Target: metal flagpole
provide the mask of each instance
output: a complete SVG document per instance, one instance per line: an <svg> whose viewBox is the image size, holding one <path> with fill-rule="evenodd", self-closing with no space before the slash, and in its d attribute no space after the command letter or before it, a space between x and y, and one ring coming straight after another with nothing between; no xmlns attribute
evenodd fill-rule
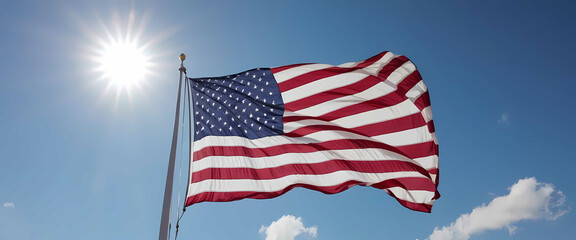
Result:
<svg viewBox="0 0 576 240"><path fill-rule="evenodd" d="M159 235L159 240L168 240L170 231L170 215L174 173L176 152L178 136L178 124L180 109L180 105L182 82L183 73L185 73L187 69L183 66L183 62L186 56L183 53L180 55L181 65L179 69L180 73L178 93L178 97L176 107L172 144L170 154L169 163L166 180L165 190L160 228Z"/></svg>

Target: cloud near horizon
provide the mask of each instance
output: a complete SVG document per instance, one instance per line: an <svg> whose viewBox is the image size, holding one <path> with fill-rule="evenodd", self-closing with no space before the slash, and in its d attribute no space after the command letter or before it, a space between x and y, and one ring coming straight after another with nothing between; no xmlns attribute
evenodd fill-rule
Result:
<svg viewBox="0 0 576 240"><path fill-rule="evenodd" d="M15 204L12 202L7 202L3 203L4 208L15 208Z"/></svg>
<svg viewBox="0 0 576 240"><path fill-rule="evenodd" d="M565 206L566 198L560 190L555 190L554 186L550 184L537 182L535 177L520 179L520 180L509 188L510 191L508 195L497 197L492 200L488 205L483 204L473 209L471 213L461 215L458 219L447 226L440 228L436 227L427 240L465 240L469 239L471 235L480 233L485 231L506 228L511 236L518 227L511 225L519 221L531 219L534 220L538 219L555 220L571 210Z"/></svg>
<svg viewBox="0 0 576 240"><path fill-rule="evenodd" d="M314 238L316 237L317 233L317 226L314 226L306 228L302 222L301 216L297 218L292 215L285 215L276 221L274 221L268 226L262 225L258 233L262 233L266 234L266 240L294 240L296 236L302 234L306 234Z"/></svg>

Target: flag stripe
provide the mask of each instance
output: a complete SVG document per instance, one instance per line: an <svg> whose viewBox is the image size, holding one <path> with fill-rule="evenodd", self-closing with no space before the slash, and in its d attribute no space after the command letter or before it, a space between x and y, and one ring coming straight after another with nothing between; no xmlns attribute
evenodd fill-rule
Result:
<svg viewBox="0 0 576 240"><path fill-rule="evenodd" d="M374 123L354 128L345 128L337 125L315 124L315 122L309 121L302 123L302 126L292 131L288 128L285 128L286 136L293 137L302 137L315 132L321 131L332 130L347 131L360 134L366 136L375 136L402 131L423 126L428 126L429 128L431 124L427 124L420 113L416 113L407 116L381 122ZM316 121L320 123L325 123L322 121ZM303 122L306 120L302 120L299 122Z"/></svg>
<svg viewBox="0 0 576 240"><path fill-rule="evenodd" d="M410 162L390 160L382 161L350 161L338 159L317 163L288 164L276 167L262 168L241 168L237 167L231 168L209 168L197 171L193 174L192 183L194 183L210 179L273 179L283 177L290 175L318 175L331 173L339 171L347 170L365 173L385 173L405 171L422 171L422 167ZM432 181L429 186L424 190L434 191Z"/></svg>
<svg viewBox="0 0 576 240"><path fill-rule="evenodd" d="M291 186L296 183L304 183L322 187L336 186L349 181L355 181L367 185L384 181L395 178L411 179L419 177L417 173L408 171L385 173L363 173L352 171L339 171L333 173L313 175L305 175L295 174L273 179L260 179L256 180L250 179L212 179L190 184L190 187L193 188L195 193L210 192L234 192L238 191L257 192L275 192ZM428 187L420 185L417 189L406 189L412 194L401 196L404 200L414 200L422 195L428 195L430 200L435 192L419 190L422 188L426 189ZM399 182L406 186L409 183ZM422 179L429 181L431 179Z"/></svg>
<svg viewBox="0 0 576 240"><path fill-rule="evenodd" d="M326 151L319 151L302 154L294 153L286 153L277 155L260 157L256 156L233 156L225 153L231 149L225 148L218 152L224 154L216 154L194 161L194 171L201 171L210 168L250 168L259 169L272 168L292 164L298 164L309 163L313 164L336 160L360 161L364 162L369 161L401 161L418 165L423 168L428 170L438 167L430 157L425 157L413 159L406 158L396 153L391 152L376 148L358 149L350 149Z"/></svg>
<svg viewBox="0 0 576 240"><path fill-rule="evenodd" d="M357 181L349 181L333 186L321 187L308 184L297 183L278 191L270 192L241 191L229 192L203 192L198 194L190 195L186 201L186 206L188 206L197 203L209 201L216 202L225 202L248 198L257 199L265 199L277 197L297 187L307 188L308 189L321 192L325 194L335 194L346 190L355 185L363 185ZM431 212L431 204L410 202L396 198L399 203L408 208L418 211L427 212ZM386 180L376 184L370 185L373 187L383 189L391 188L402 184L398 183L403 179L393 179L389 180Z"/></svg>

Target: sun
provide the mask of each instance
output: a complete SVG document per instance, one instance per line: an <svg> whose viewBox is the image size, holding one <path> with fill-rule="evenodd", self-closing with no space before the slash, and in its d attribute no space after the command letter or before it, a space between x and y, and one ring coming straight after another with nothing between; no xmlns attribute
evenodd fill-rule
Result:
<svg viewBox="0 0 576 240"><path fill-rule="evenodd" d="M99 64L98 70L102 73L102 78L109 80L110 85L114 85L121 90L128 90L139 85L143 80L148 72L148 68L150 64L148 58L144 53L143 48L134 41L120 40L113 39L108 43L104 45L100 55L97 60Z"/></svg>

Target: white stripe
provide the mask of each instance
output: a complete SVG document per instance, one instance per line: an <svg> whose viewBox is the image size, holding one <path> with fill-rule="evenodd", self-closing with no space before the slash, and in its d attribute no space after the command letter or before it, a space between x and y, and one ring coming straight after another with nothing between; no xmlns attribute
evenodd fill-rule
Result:
<svg viewBox="0 0 576 240"><path fill-rule="evenodd" d="M332 122L338 125L348 128L353 128L375 123L386 121L403 117L414 114L419 112L419 109L409 100L402 101L403 102L393 106L385 108L377 109L337 119Z"/></svg>
<svg viewBox="0 0 576 240"><path fill-rule="evenodd" d="M425 169L427 170L436 169L439 167L438 164L438 156L436 155L431 155L433 156L429 156L418 158L412 159Z"/></svg>
<svg viewBox="0 0 576 240"><path fill-rule="evenodd" d="M326 187L338 185L351 180L367 183L369 185L391 179L409 177L422 177L420 173L411 171L405 172L381 173L363 173L352 171L340 171L331 173L319 175L289 175L281 178L261 180L245 179L220 179L216 180L210 179L195 183L189 185L189 189L188 196L192 196L198 194L206 192L275 192L280 191L291 185L298 184L307 184L322 187ZM430 202L434 195L432 192L414 190L407 194L400 194L401 190L394 190L395 194L398 194L397 198L412 202Z"/></svg>
<svg viewBox="0 0 576 240"><path fill-rule="evenodd" d="M415 144L418 143L422 143L432 141L434 140L428 130L428 126L424 124L424 126L416 128L409 129L402 131L380 135L371 137L379 141L395 147Z"/></svg>
<svg viewBox="0 0 576 240"><path fill-rule="evenodd" d="M333 65L325 64L308 64L300 66L284 70L277 73L273 74L275 79L279 83L310 72L328 68L333 67L335 67Z"/></svg>
<svg viewBox="0 0 576 240"><path fill-rule="evenodd" d="M426 86L422 80L420 80L417 84L406 93L406 96L413 101L414 101L420 97L421 95L427 91L427 87Z"/></svg>
<svg viewBox="0 0 576 240"><path fill-rule="evenodd" d="M415 160L409 159L399 154L382 149L370 148L365 149L356 149L334 150L305 153L289 153L273 156L259 157L233 156L210 156L193 162L194 172L201 171L210 168L244 168L261 169L278 167L290 164L309 164L320 163L332 160L361 161L384 161L389 160L410 162L417 165L421 164Z"/></svg>
<svg viewBox="0 0 576 240"><path fill-rule="evenodd" d="M416 70L416 69L415 65L410 61L405 62L403 65L396 69L390 74L386 80L394 84L395 85L397 85L409 75Z"/></svg>
<svg viewBox="0 0 576 240"><path fill-rule="evenodd" d="M421 127L408 129L401 131L395 132L369 137L366 138L379 141L395 147L427 142L435 140L434 136L429 132L427 124ZM302 121L290 122L285 124L284 130L286 133L290 133L304 127L315 125L320 125L317 127L322 128L321 126L338 126L329 122L318 120L300 120ZM348 133L346 137L355 137L356 134L352 133ZM329 130L336 132L342 132L344 135L344 131L334 130ZM311 134L302 137L310 137Z"/></svg>
<svg viewBox="0 0 576 240"><path fill-rule="evenodd" d="M393 92L396 90L395 86L391 86L383 82L379 82L373 86L359 93L352 95L348 95L328 101L317 104L307 108L296 111L299 115L314 116L320 116L327 113L346 107L363 102L381 97Z"/></svg>
<svg viewBox="0 0 576 240"><path fill-rule="evenodd" d="M194 152L198 151L206 147L213 146L242 146L248 148L263 148L289 144L306 144L319 143L328 141L345 139L354 140L367 140L375 142L379 142L372 138L349 132L341 131L321 131L319 132L312 133L302 137L271 136L252 140L243 137L235 136L207 136L199 140L194 142ZM414 142L415 144L419 142Z"/></svg>
<svg viewBox="0 0 576 240"><path fill-rule="evenodd" d="M340 74L324 78L312 82L281 93L283 100L285 104L308 97L316 94L352 84L357 82L367 77L367 75L360 70Z"/></svg>
<svg viewBox="0 0 576 240"><path fill-rule="evenodd" d="M426 123L427 123L433 119L432 113L431 106L427 106L429 107L424 108L421 112Z"/></svg>
<svg viewBox="0 0 576 240"><path fill-rule="evenodd" d="M392 187L386 189L391 192L399 199L417 203L425 203L431 205L433 200L432 200L435 194L435 192L426 191L420 190L415 190L407 191L404 189L400 187Z"/></svg>

